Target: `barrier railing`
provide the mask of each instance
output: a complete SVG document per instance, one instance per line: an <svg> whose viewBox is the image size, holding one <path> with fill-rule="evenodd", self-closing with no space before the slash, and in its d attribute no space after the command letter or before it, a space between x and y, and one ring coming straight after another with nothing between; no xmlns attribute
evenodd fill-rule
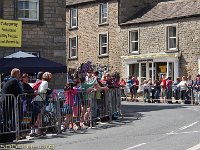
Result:
<svg viewBox="0 0 200 150"><path fill-rule="evenodd" d="M16 135L16 140L19 140L22 136L38 132L38 134L43 135L47 133L60 133L63 129L73 129L74 131L80 129L84 129L89 126L89 127L93 127L98 119L105 117L109 117L108 121L114 119L121 111L121 107L120 88L113 88L106 91L98 91L94 90L89 92L83 90L79 90L58 92L54 92L49 95L44 95L40 94L36 95L32 94L21 94L16 97L14 95L4 94L0 95L0 135L4 134L8 134L12 133Z"/></svg>
<svg viewBox="0 0 200 150"><path fill-rule="evenodd" d="M14 95L10 94L0 94L0 135L5 134L10 134L9 137L10 138L12 138L14 140L15 135L19 129L17 125L15 124L18 124L18 117L17 115L18 113L16 97Z"/></svg>
<svg viewBox="0 0 200 150"><path fill-rule="evenodd" d="M68 129L81 129L85 127L86 126L90 126L90 127L94 126L96 121L104 117L108 117L110 121L111 120L113 119L113 115L120 114L121 110L121 106L120 89L118 88L112 88L114 89L110 89L107 91L101 91L95 90L88 93L87 91L79 90L72 90L66 91L62 93L61 92L57 95L63 95L60 99L61 125L62 123L63 128Z"/></svg>
<svg viewBox="0 0 200 150"><path fill-rule="evenodd" d="M144 102L159 102L168 103L172 103L172 101L185 103L188 104L195 104L200 103L200 91L196 88L193 86L187 86L183 88L181 86L173 85L168 87L162 88L162 86L158 85L140 85L139 87L139 91L136 92L136 99L137 99ZM125 89L125 95L131 95L129 88L129 87L126 86Z"/></svg>

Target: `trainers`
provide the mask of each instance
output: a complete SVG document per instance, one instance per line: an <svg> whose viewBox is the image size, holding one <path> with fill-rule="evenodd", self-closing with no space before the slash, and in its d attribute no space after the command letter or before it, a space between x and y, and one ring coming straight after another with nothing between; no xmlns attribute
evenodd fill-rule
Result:
<svg viewBox="0 0 200 150"><path fill-rule="evenodd" d="M81 127L82 130L88 129L88 126L87 126L83 124Z"/></svg>

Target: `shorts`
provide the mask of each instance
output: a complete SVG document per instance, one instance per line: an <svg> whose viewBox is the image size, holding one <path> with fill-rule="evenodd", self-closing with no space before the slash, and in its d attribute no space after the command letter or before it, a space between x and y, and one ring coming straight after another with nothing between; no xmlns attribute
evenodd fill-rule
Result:
<svg viewBox="0 0 200 150"><path fill-rule="evenodd" d="M62 111L62 115L72 115L73 113L72 106L68 104L64 104L63 107Z"/></svg>

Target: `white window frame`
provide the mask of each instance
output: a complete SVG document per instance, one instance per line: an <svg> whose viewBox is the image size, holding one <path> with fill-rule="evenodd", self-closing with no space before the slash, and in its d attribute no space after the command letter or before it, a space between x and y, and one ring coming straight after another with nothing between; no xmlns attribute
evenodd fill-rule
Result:
<svg viewBox="0 0 200 150"><path fill-rule="evenodd" d="M76 36L77 37L73 37L69 38L69 58L77 58L77 54L78 42L77 41L78 37ZM75 41L76 45L72 47L72 40L74 40L75 38ZM75 50L76 55L74 56L72 56L72 50Z"/></svg>
<svg viewBox="0 0 200 150"><path fill-rule="evenodd" d="M39 10L40 0L18 0L18 19L25 21L39 21ZM26 18L19 16L19 11L24 11L25 14L25 11L35 11L36 13L36 18L30 18L30 15L29 18ZM19 9L19 2L26 2L26 1L30 3L36 3L36 10L34 9L27 8Z"/></svg>
<svg viewBox="0 0 200 150"><path fill-rule="evenodd" d="M166 28L166 33L167 39L166 37L167 45L166 43L167 47L167 50L178 50L178 26L176 25L168 25ZM170 36L169 34L170 32L168 31L172 28L176 28L176 36ZM175 47L170 48L170 39L173 39L171 40L175 39L175 43L176 41L175 46Z"/></svg>
<svg viewBox="0 0 200 150"><path fill-rule="evenodd" d="M104 55L108 55L108 32L104 33L99 33L99 54L100 56ZM107 40L106 38L106 43L102 43L102 37L105 36L106 36ZM106 46L106 51L107 52L103 53L103 48L105 48Z"/></svg>
<svg viewBox="0 0 200 150"><path fill-rule="evenodd" d="M128 40L129 44L128 42L129 46L129 53L131 53L136 54L134 53L138 54L139 52L139 44L140 46L139 41L139 29L133 29L135 30L130 30L128 33ZM133 40L132 42L132 33L136 33L137 31L138 35L138 40ZM138 43L138 50L133 50L132 43Z"/></svg>
<svg viewBox="0 0 200 150"><path fill-rule="evenodd" d="M99 24L104 24L108 23L108 2L106 3L100 3L99 6ZM103 9L105 5L107 10L106 12L103 12ZM105 19L105 21L102 20Z"/></svg>
<svg viewBox="0 0 200 150"><path fill-rule="evenodd" d="M70 28L76 28L78 25L77 20L78 16L77 18L78 13L77 12L77 8L70 8ZM75 20L75 25L73 25L73 20Z"/></svg>

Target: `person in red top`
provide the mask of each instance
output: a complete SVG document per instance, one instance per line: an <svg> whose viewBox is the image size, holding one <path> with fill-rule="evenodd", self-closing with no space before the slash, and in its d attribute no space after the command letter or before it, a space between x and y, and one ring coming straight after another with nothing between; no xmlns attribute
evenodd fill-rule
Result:
<svg viewBox="0 0 200 150"><path fill-rule="evenodd" d="M119 85L121 88L121 95L122 97L126 97L125 94L125 90L124 90L126 85L126 81L122 78L120 82L119 81Z"/></svg>
<svg viewBox="0 0 200 150"><path fill-rule="evenodd" d="M161 87L161 94L163 100L166 95L166 75L163 75L162 80L160 85Z"/></svg>

